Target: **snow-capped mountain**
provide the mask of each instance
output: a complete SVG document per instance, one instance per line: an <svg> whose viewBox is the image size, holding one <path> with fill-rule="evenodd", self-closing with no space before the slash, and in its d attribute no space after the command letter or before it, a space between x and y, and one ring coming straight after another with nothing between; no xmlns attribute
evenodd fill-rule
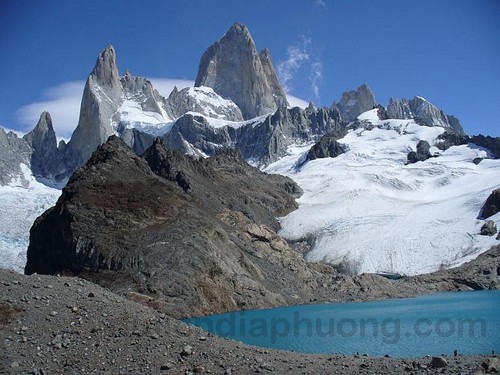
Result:
<svg viewBox="0 0 500 375"><path fill-rule="evenodd" d="M21 138L0 129L0 210L12 213L13 220L4 214L0 219L0 250L4 260L2 265L21 270L28 239L28 229L35 218L56 201L67 178L90 158L93 152L112 135L117 135L138 154L142 154L160 136L167 147L201 157L208 157L227 147L238 149L246 160L268 172L284 174L295 180L304 191L299 209L282 219L282 235L291 240L306 240L313 244L307 260L342 263L360 272L388 271L415 274L462 263L488 249L495 239L477 235L483 221L478 219L480 209L492 189L499 187L499 140L490 138L470 137L464 134L459 121L423 98L391 100L387 109L377 103L367 84L343 94L341 100L330 108L291 108L277 79L268 49L258 53L248 28L236 23L224 36L207 49L201 59L195 87L173 90L168 97L161 96L148 79L134 76L128 70L120 78L115 49L111 45L101 51L85 85L78 125L69 142L57 144L49 113L44 113L33 131ZM325 135L330 136L315 146L314 157L308 156L310 148Z"/></svg>
<svg viewBox="0 0 500 375"><path fill-rule="evenodd" d="M310 145L291 147L288 155L264 170L289 176L304 190L304 195L298 200L300 208L282 219L281 236L291 240L314 239L314 244L306 258L310 261L323 261L342 265L358 272L394 272L410 275L434 271L442 267L449 268L468 261L498 242L494 237L483 236L479 234L484 221L478 219L483 205L489 194L500 185L500 161L491 159L488 150L473 144L454 146L443 151L438 148L442 142L438 137L445 132L445 128L418 125L414 120L379 119L378 108L359 115L357 127L337 142L345 146L346 151L335 158L320 158L303 163L304 155L308 152ZM408 154L416 149L418 141L426 141L431 145L430 152L434 157L412 164L407 163ZM489 218L498 223L500 219L499 213Z"/></svg>

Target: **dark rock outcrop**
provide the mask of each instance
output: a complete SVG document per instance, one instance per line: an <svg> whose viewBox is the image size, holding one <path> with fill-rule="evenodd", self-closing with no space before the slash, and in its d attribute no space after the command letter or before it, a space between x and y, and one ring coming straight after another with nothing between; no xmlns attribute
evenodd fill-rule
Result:
<svg viewBox="0 0 500 375"><path fill-rule="evenodd" d="M324 136L313 146L312 146L307 155L305 161L314 160L318 158L333 158L338 156L345 152L345 147L336 140L342 137L338 135L329 134Z"/></svg>
<svg viewBox="0 0 500 375"><path fill-rule="evenodd" d="M265 50L259 55L254 42L247 28L243 25L236 23L217 41L205 51L200 61L198 72L194 86L205 86L213 88L215 92L225 98L230 99L239 107L244 118L249 119L274 112L281 107L286 107L287 103L286 95L280 85L271 62L269 52Z"/></svg>
<svg viewBox="0 0 500 375"><path fill-rule="evenodd" d="M482 218L486 219L494 215L500 211L500 189L496 189L489 195L485 203L482 208L481 215Z"/></svg>
<svg viewBox="0 0 500 375"><path fill-rule="evenodd" d="M478 146L483 147L489 150L494 158L496 159L500 159L500 137L496 137L486 136L479 134L480 135L472 136L470 138L470 142L475 144Z"/></svg>
<svg viewBox="0 0 500 375"><path fill-rule="evenodd" d="M496 234L497 232L497 228L494 221L492 220L487 220L483 225L480 230L480 234L483 235L488 236L492 236Z"/></svg>
<svg viewBox="0 0 500 375"><path fill-rule="evenodd" d="M295 199L301 190L288 178L263 173L247 164L238 151L225 149L209 159L198 160L164 148L160 140L144 153L144 158L137 157L121 140L113 136L94 153L86 165L75 172L65 188L57 205L38 218L31 231L26 273L73 272L117 291L125 290L140 293L147 291L162 301L165 310L174 315L202 314L232 310L243 307L272 306L291 302L295 296L306 299L322 276L305 262L303 258L275 233L279 225L275 218L286 214L296 207Z"/></svg>
<svg viewBox="0 0 500 375"><path fill-rule="evenodd" d="M429 150L430 150L430 145L427 141L421 140L417 143L416 151L412 151L408 154L407 159L409 164L418 162L419 161L424 161L432 157L432 155Z"/></svg>
<svg viewBox="0 0 500 375"><path fill-rule="evenodd" d="M335 108L339 110L342 121L347 123L353 121L361 114L374 108L377 104L374 96L370 88L365 83L355 90L344 92L339 103L333 103L332 108Z"/></svg>

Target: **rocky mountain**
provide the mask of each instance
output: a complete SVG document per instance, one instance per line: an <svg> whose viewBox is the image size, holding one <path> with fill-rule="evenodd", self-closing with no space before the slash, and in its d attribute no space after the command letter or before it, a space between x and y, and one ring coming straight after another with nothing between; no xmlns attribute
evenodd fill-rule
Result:
<svg viewBox="0 0 500 375"><path fill-rule="evenodd" d="M236 23L218 40L206 50L201 58L196 79L195 86L205 86L213 88L215 92L224 98L232 100L241 110L244 119L249 119L263 115L274 113L277 109L288 106L286 96L278 80L271 61L269 50L264 50L259 54L249 30L244 25Z"/></svg>
<svg viewBox="0 0 500 375"><path fill-rule="evenodd" d="M322 276L275 233L278 228L277 216L283 216L297 206L294 200L301 191L289 178L265 174L247 164L239 153L233 150L223 151L208 159L198 160L165 148L159 139L139 158L118 138L112 137L97 149L86 165L72 176L55 206L37 219L31 231L26 274L70 271L118 291L132 290L138 293L147 293L162 301L163 307L173 315L202 314L266 305L273 306L300 298L308 300L311 289L317 286Z"/></svg>
<svg viewBox="0 0 500 375"><path fill-rule="evenodd" d="M413 119L418 123L425 126L437 126L451 129L459 133L465 133L459 121L456 117L447 115L440 109L425 99L419 96L415 96L412 100L404 99L397 99L391 98L387 108L387 114L389 118L400 119Z"/></svg>
<svg viewBox="0 0 500 375"><path fill-rule="evenodd" d="M348 123L354 120L361 114L374 108L377 104L374 96L370 88L365 83L355 90L344 92L341 99L338 103L334 102L331 108L338 109L342 120L347 123Z"/></svg>

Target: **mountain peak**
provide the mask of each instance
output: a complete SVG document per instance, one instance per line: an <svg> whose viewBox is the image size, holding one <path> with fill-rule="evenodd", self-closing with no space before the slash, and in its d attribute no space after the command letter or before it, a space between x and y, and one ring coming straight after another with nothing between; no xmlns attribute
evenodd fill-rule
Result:
<svg viewBox="0 0 500 375"><path fill-rule="evenodd" d="M339 103L333 105L339 110L339 111L344 121L349 122L357 118L360 114L372 109L376 106L376 101L373 93L366 83L364 83L355 90L348 91L344 92Z"/></svg>
<svg viewBox="0 0 500 375"><path fill-rule="evenodd" d="M95 79L98 84L106 86L114 86L118 82L119 84L119 75L116 62L116 55L114 47L111 45L109 45L99 53L96 63L93 70L92 70L91 74Z"/></svg>
<svg viewBox="0 0 500 375"><path fill-rule="evenodd" d="M52 177L56 175L60 170L60 166L58 163L58 156L57 141L51 118L49 112L43 111L37 124L33 130L24 136L24 138L32 148L33 150L30 163L33 174L37 176Z"/></svg>
<svg viewBox="0 0 500 375"><path fill-rule="evenodd" d="M248 29L244 24L237 22L235 22L230 28L228 31L228 33L239 33L247 35L251 37L250 33Z"/></svg>
<svg viewBox="0 0 500 375"><path fill-rule="evenodd" d="M286 97L277 78L271 63L269 51L264 51L259 56L254 42L247 27L236 22L225 34L205 51L200 61L197 77L194 85L211 87L218 94L226 99L231 99L240 109L244 118L248 119L274 112L286 103Z"/></svg>

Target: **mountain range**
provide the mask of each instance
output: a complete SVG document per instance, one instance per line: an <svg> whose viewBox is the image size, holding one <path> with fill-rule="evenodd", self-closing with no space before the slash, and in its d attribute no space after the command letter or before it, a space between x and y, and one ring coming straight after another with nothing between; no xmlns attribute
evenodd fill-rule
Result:
<svg viewBox="0 0 500 375"><path fill-rule="evenodd" d="M223 306L235 308L250 298L265 299L271 304L285 303L272 267L293 268L292 274L281 273L298 299L304 299L308 288L322 280L316 261L325 263L350 274L386 271L409 275L425 273L464 264L497 243L495 236L480 235L487 218L496 225L500 219L498 210L483 218L483 207L491 193L500 187L500 139L486 136L468 136L457 119L420 96L409 99L391 99L386 107L380 105L366 83L344 95L329 108L316 108L312 103L306 108L290 107L267 49L258 52L248 28L236 23L201 56L194 87L173 90L168 97L161 96L148 79L118 72L116 50L110 45L101 51L85 85L78 124L69 142L57 142L50 114L45 111L32 131L21 137L0 128L0 209L12 214L4 219L0 241L4 266L21 270L25 263L27 273L115 271L140 268L143 273L168 253L172 269L188 261L198 273L213 275L199 284L202 291L219 290ZM171 284L164 293L196 303L210 307L213 295L181 293ZM241 249L226 260L221 272L216 255L229 246ZM154 257L145 256L142 242L150 244ZM146 199L147 194L156 194L158 206ZM254 245L256 249L248 260L245 252ZM158 289L141 279L142 288ZM178 233L188 232L194 237L189 241ZM197 260L184 256L189 247ZM34 221L28 250L28 229ZM242 268L228 276L227 268ZM58 203L34 222L35 218L54 204ZM259 290L260 298L247 290ZM104 276L98 280L105 285L108 279ZM189 280L172 278L179 284ZM173 209L163 213L162 205ZM214 311L211 307L197 312Z"/></svg>

